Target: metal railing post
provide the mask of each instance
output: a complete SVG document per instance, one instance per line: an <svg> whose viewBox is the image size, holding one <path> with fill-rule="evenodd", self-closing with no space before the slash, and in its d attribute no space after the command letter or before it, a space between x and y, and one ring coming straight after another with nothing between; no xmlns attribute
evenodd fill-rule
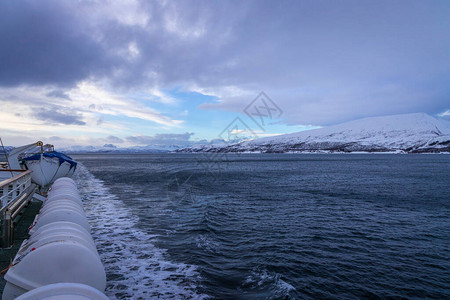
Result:
<svg viewBox="0 0 450 300"><path fill-rule="evenodd" d="M13 242L13 235L11 231L13 230L13 224L11 221L11 216L7 209L6 209L2 215L1 226L2 228L1 245L2 248L6 248L11 246Z"/></svg>

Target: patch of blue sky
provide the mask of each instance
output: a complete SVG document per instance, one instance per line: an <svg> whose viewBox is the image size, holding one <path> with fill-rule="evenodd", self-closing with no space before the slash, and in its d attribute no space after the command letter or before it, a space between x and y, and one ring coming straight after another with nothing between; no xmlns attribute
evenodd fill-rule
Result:
<svg viewBox="0 0 450 300"><path fill-rule="evenodd" d="M196 134L191 138L195 140L208 139L214 139L218 137L220 133L235 117L237 113L218 110L207 110L199 108L200 104L214 102L219 98L210 95L206 95L196 92L190 92L184 91L178 87L170 90L164 91L165 94L171 98L175 99L178 105L167 105L161 107L162 103L158 104L159 109L169 117L175 117L184 121L182 127L185 132L193 132Z"/></svg>
<svg viewBox="0 0 450 300"><path fill-rule="evenodd" d="M150 121L133 118L133 129L134 133L149 135L168 132L175 133L193 132L192 140L196 141L205 139L210 140L219 138L220 135L238 116L250 130L254 132L256 137L261 137L287 133L291 133L314 128L316 127L298 125L294 126L285 124L282 118L274 120L266 120L267 124L261 129L255 122L242 112L235 112L229 111L199 108L200 104L205 103L209 103L217 101L217 97L194 92L183 91L179 86L170 90L164 90L163 95L172 101L163 101L156 96L143 93L138 93L126 96L174 120L181 120L184 122L178 127L169 128L165 126L156 124Z"/></svg>

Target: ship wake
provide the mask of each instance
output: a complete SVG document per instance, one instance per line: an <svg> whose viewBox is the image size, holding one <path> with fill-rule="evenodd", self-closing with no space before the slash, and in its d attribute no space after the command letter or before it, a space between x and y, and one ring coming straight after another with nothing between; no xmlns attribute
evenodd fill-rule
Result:
<svg viewBox="0 0 450 300"><path fill-rule="evenodd" d="M208 297L197 292L200 280L200 276L195 266L182 263L171 262L166 251L155 246L153 241L158 237L144 232L137 228L138 217L133 214L118 197L110 192L103 182L90 173L84 165L80 164L74 178L78 185L92 229L92 234L97 245L98 252L105 267L107 278L106 295L112 298L122 299L176 298L191 299L203 299Z"/></svg>

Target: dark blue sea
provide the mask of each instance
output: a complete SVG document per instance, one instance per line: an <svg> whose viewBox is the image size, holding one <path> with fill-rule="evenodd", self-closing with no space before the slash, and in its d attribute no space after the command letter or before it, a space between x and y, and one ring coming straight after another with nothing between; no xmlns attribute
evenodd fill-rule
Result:
<svg viewBox="0 0 450 300"><path fill-rule="evenodd" d="M106 294L113 299L325 299L450 298L450 155L324 154L162 154L130 155L89 154L73 156L81 163L75 176L93 229L93 235L107 273L108 283Z"/></svg>

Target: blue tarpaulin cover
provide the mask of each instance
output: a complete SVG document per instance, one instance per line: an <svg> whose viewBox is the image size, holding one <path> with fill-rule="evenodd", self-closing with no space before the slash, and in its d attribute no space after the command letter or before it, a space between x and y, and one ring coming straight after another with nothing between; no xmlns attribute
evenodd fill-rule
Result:
<svg viewBox="0 0 450 300"><path fill-rule="evenodd" d="M59 159L59 163L60 165L66 161L70 164L70 169L74 168L77 166L77 162L75 162L72 158L65 154L59 152L53 151L55 152L44 153L40 153L29 156L22 159L22 161L39 160L41 159L41 154L45 157L53 158L57 158Z"/></svg>

